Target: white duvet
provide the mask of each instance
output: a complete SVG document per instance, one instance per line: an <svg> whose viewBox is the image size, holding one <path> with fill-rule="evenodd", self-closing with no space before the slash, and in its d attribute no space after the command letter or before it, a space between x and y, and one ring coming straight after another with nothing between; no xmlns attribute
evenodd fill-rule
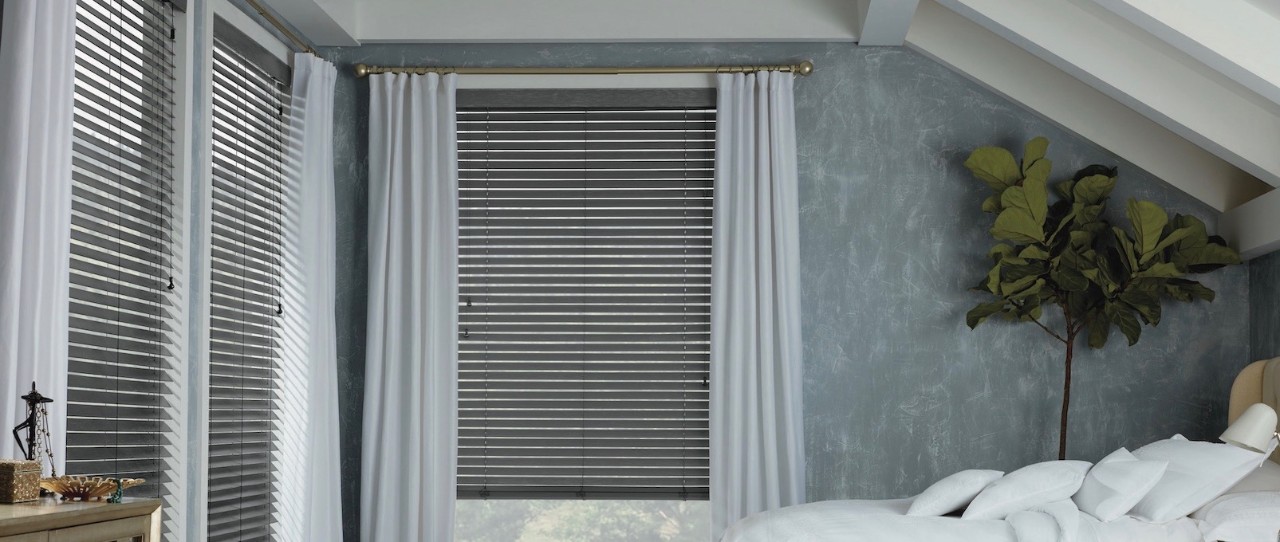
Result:
<svg viewBox="0 0 1280 542"><path fill-rule="evenodd" d="M827 501L794 506L750 516L732 526L721 542L1069 542L1203 542L1204 538L1196 520L1185 518L1159 526L1129 518L1103 523L1078 510L1070 500L1048 505L1035 510L1015 513L1004 520L969 520L952 517L923 517L905 516L912 499L874 501L862 500Z"/></svg>

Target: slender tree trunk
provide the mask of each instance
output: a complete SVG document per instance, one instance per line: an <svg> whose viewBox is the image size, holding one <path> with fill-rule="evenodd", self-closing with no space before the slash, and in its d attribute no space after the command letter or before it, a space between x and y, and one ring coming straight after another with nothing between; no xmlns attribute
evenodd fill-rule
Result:
<svg viewBox="0 0 1280 542"><path fill-rule="evenodd" d="M1065 460L1066 456L1068 429L1068 424L1069 406L1071 393L1073 348L1076 337L1074 333L1069 333L1066 342L1065 369L1063 403L1062 401L1059 446L1059 460Z"/></svg>

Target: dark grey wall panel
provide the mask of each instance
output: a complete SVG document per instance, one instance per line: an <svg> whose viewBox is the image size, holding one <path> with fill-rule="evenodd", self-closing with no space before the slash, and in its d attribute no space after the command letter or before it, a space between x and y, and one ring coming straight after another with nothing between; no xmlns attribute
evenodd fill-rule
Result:
<svg viewBox="0 0 1280 542"><path fill-rule="evenodd" d="M739 44L387 45L326 49L321 53L339 64L336 142L339 250L338 293L345 524L349 541L358 534L359 453L365 334L368 85L350 75L354 63L543 66L771 63L812 58L818 67L814 75L796 82L801 208L801 244L809 499L897 497L916 493L943 475L971 466L1010 469L1055 456L1062 352L1034 326L993 325L971 332L964 326L963 313L981 297L966 290L985 272L989 217L978 210L987 190L960 165L971 148L989 143L1017 147L1032 135L1047 135L1058 179L1091 162L1119 165L1122 179L1111 215L1120 219L1124 199L1138 196L1216 223L1215 211L1113 155L906 48L861 48L848 44ZM1206 282L1220 293L1216 303L1168 307L1161 328L1147 331L1139 345L1130 349L1117 340L1100 352L1083 351L1077 356L1071 456L1094 461L1119 446L1131 447L1176 433L1206 440L1223 428L1230 379L1249 359L1249 270L1242 266L1212 275Z"/></svg>
<svg viewBox="0 0 1280 542"><path fill-rule="evenodd" d="M1250 280L1251 346L1254 359L1265 359L1280 356L1280 252L1275 252L1255 259L1249 262Z"/></svg>

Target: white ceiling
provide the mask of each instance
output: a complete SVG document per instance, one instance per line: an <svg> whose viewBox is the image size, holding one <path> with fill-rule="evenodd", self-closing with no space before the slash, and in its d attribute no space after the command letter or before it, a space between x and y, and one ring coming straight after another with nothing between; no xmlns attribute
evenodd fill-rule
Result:
<svg viewBox="0 0 1280 542"><path fill-rule="evenodd" d="M1246 2L1257 8L1267 12L1277 19L1280 19L1280 3L1275 0L1246 0Z"/></svg>
<svg viewBox="0 0 1280 542"><path fill-rule="evenodd" d="M275 11L305 32L308 26L326 27L325 31L313 37L317 45L347 45L383 42L618 42L641 41L857 41L858 4L857 0L590 0L328 0L266 0ZM344 29L345 36L332 32L334 26Z"/></svg>

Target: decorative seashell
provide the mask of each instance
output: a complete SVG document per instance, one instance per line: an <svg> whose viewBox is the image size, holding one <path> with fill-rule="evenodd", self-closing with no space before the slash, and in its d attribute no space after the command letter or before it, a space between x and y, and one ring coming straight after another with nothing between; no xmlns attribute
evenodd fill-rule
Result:
<svg viewBox="0 0 1280 542"><path fill-rule="evenodd" d="M116 491L116 485L115 480L110 478L71 475L51 478L45 478L40 480L40 487L49 491L59 494L63 500L80 501L99 500L110 495ZM122 479L121 484L125 490L143 484L145 479Z"/></svg>

